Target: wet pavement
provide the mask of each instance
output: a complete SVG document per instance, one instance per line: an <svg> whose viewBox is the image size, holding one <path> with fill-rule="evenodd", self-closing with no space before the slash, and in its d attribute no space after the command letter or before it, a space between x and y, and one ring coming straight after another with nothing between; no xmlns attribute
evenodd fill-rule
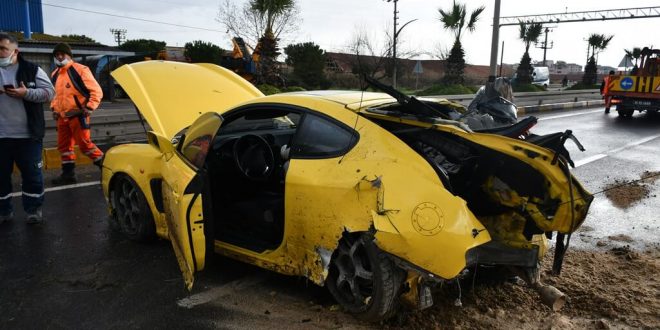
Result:
<svg viewBox="0 0 660 330"><path fill-rule="evenodd" d="M12 198L17 214L12 222L0 225L0 277L3 283L0 287L0 329L159 328L273 328L306 328L331 324L339 327L346 322L347 316L339 311L316 317L319 305L327 307L333 304L325 291L301 279L282 276L218 256L211 257L207 270L200 274L191 293L186 291L173 253L168 242L161 240L144 244L132 242L109 230L107 223L107 209L98 180L98 170L90 166L79 170L79 179L89 184L62 190L47 190L44 208L45 224L28 226L24 221L19 198ZM635 115L633 119L619 120L615 114L603 115L601 108L564 113L544 114L534 129L535 133L548 133L571 128L588 151L581 153L569 144L569 149L579 165L573 172L591 192L598 192L615 180L637 180L643 171L660 171L660 116ZM632 245L637 248L657 248L660 226L656 213L660 208L660 180L650 184L651 195L626 209L618 209L602 194L597 194L585 224L573 237L571 246L582 249L609 248L618 244ZM47 178L57 175L57 171L47 171ZM351 320L350 327L362 326Z"/></svg>
<svg viewBox="0 0 660 330"><path fill-rule="evenodd" d="M533 130L537 133L547 133L561 131L570 128L587 150L580 153L572 142L567 142L567 147L577 166L572 172L589 191L596 194L588 216L583 225L573 237L571 243L573 247L610 249L615 246L628 245L637 249L659 249L660 245L657 238L660 237L660 219L656 216L660 206L660 178L647 184L650 190L647 198L642 199L625 210L617 207L601 192L616 181L630 182L640 180L640 176L646 171L660 171L660 115L655 115L636 112L633 118L627 119L619 118L615 110L606 116L601 108L566 113L538 116L541 120Z"/></svg>

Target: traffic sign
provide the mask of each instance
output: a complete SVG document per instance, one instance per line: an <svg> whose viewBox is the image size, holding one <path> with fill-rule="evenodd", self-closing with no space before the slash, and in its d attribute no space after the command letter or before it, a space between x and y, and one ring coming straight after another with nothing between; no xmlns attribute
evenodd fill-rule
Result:
<svg viewBox="0 0 660 330"><path fill-rule="evenodd" d="M621 88L625 90L631 89L633 87L634 83L633 79L630 77L625 77L625 78L621 80L620 85Z"/></svg>
<svg viewBox="0 0 660 330"><path fill-rule="evenodd" d="M413 73L418 74L422 74L423 72L423 70L422 65L420 60L418 60L413 70Z"/></svg>

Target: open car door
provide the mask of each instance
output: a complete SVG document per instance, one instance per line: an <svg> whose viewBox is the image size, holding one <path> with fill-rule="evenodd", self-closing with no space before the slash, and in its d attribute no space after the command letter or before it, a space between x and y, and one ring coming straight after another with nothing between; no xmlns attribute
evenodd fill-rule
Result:
<svg viewBox="0 0 660 330"><path fill-rule="evenodd" d="M206 179L205 161L215 136L223 121L221 116L213 111L201 116L190 126L185 135L175 150L170 146L170 155L164 152L162 191L168 234L177 258L187 288L191 290L194 279L194 273L204 268L206 255L205 220L211 219L210 214L204 214L202 202L202 195ZM171 143L160 137L160 144ZM162 152L167 148L160 146Z"/></svg>

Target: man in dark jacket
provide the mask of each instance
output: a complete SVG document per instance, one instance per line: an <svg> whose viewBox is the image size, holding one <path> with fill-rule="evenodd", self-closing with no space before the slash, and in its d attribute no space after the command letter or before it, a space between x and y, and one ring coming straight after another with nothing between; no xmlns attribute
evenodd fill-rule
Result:
<svg viewBox="0 0 660 330"><path fill-rule="evenodd" d="M15 163L22 175L22 195L23 207L27 215L27 223L41 223L43 219L41 207L44 199L44 193L42 169L42 143L45 127L43 103L50 101L54 95L54 89L47 74L36 65L23 59L19 53L17 40L9 34L0 33L0 82L2 86L0 90L0 224L13 219L14 215L12 204L12 174Z"/></svg>

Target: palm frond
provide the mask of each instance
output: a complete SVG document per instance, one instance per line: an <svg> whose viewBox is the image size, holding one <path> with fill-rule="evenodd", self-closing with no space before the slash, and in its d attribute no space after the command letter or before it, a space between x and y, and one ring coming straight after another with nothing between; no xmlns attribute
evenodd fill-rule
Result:
<svg viewBox="0 0 660 330"><path fill-rule="evenodd" d="M520 21L519 22L519 39L523 40L524 41L527 34L527 26L524 22Z"/></svg>
<svg viewBox="0 0 660 330"><path fill-rule="evenodd" d="M609 42L613 39L614 35L607 36L603 35L602 36L602 41L600 45L599 46L600 49L603 50L608 46Z"/></svg>
<svg viewBox="0 0 660 330"><path fill-rule="evenodd" d="M540 23L533 23L529 25L527 33L527 37L528 41L532 42L536 42L542 33L543 29L543 25Z"/></svg>
<svg viewBox="0 0 660 330"><path fill-rule="evenodd" d="M474 31L476 26L476 22L477 22L481 13L485 10L485 6L483 6L476 9L471 13L470 18L467 25L468 30L472 32Z"/></svg>

